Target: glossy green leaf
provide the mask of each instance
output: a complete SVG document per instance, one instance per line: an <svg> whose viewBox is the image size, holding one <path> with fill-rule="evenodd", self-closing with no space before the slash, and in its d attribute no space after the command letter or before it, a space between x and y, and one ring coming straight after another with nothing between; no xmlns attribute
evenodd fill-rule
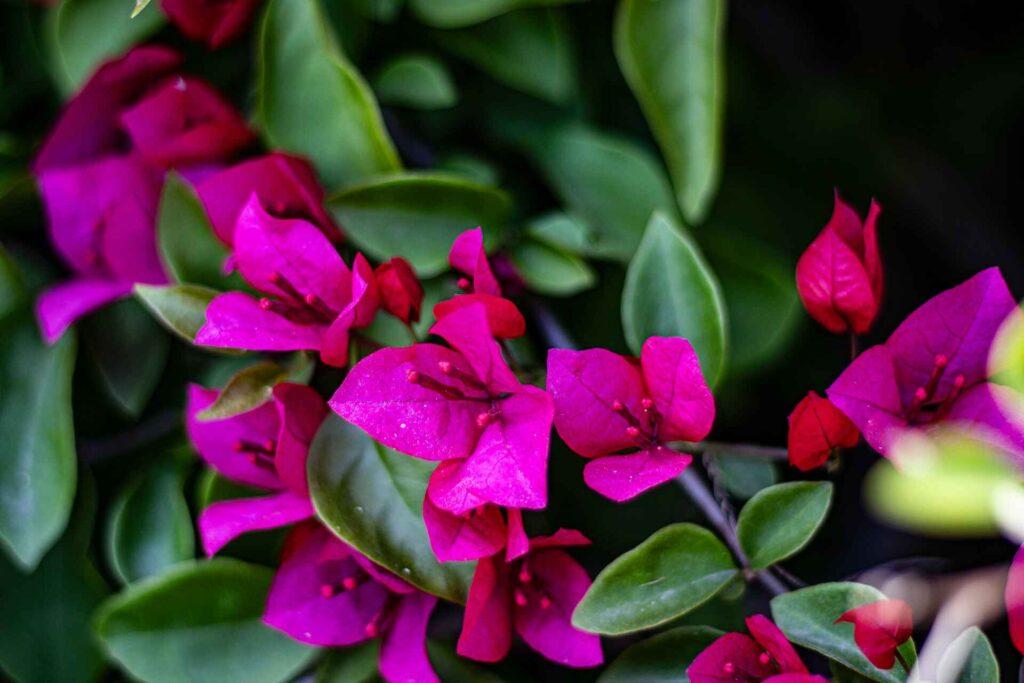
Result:
<svg viewBox="0 0 1024 683"><path fill-rule="evenodd" d="M70 330L52 347L44 344L32 318L26 314L7 321L0 329L0 439L4 451L0 459L0 544L21 569L31 571L63 532L70 514L76 487L76 461L71 403L71 383L76 347L74 335Z"/></svg>
<svg viewBox="0 0 1024 683"><path fill-rule="evenodd" d="M384 126L379 109L371 91L355 68L341 53L325 21L317 0L269 0L260 33L257 112L268 146L284 149L307 157L312 161L327 189L336 189L374 176L400 170L401 164Z"/></svg>
<svg viewBox="0 0 1024 683"><path fill-rule="evenodd" d="M157 6L133 19L130 4L124 0L64 0L52 12L51 21L53 48L53 66L58 86L65 95L69 95L78 89L101 63L120 55L133 45L142 42L161 27L167 20Z"/></svg>
<svg viewBox="0 0 1024 683"><path fill-rule="evenodd" d="M431 549L422 518L422 504L428 479L436 464L397 453L376 443L360 429L331 414L320 429L310 449L308 468L310 491L318 516L342 539L376 562L422 590L456 602L464 602L473 568L471 563L438 563Z"/></svg>
<svg viewBox="0 0 1024 683"><path fill-rule="evenodd" d="M978 627L971 627L965 631L951 643L939 661L937 675L937 683L998 683L1000 679L1000 667L990 642L983 632Z"/></svg>
<svg viewBox="0 0 1024 683"><path fill-rule="evenodd" d="M441 28L452 28L474 24L487 20L519 8L562 5L583 0L410 0L411 8L423 22Z"/></svg>
<svg viewBox="0 0 1024 683"><path fill-rule="evenodd" d="M133 288L136 296L163 326L190 343L194 342L195 335L205 322L205 312L208 305L218 292L208 288L196 285L153 286L138 284Z"/></svg>
<svg viewBox="0 0 1024 683"><path fill-rule="evenodd" d="M677 211L668 181L657 161L648 151L626 139L595 131L579 124L557 128L524 141L530 153L571 215L577 216L585 228L587 247L580 253L623 261L627 261L633 256L653 212L660 209L671 215Z"/></svg>
<svg viewBox="0 0 1024 683"><path fill-rule="evenodd" d="M109 656L131 676L152 683L172 683L186 681L219 683L230 680L244 680L251 683L275 683L288 680L301 669L315 651L262 623L265 600L272 578L272 570L225 559L180 565L160 576L137 583L105 602L96 615L96 632Z"/></svg>
<svg viewBox="0 0 1024 683"><path fill-rule="evenodd" d="M637 98L660 145L672 176L679 204L689 222L698 223L703 219L714 196L719 179L724 98L725 0L621 0L615 23L615 52L621 68Z"/></svg>
<svg viewBox="0 0 1024 683"><path fill-rule="evenodd" d="M169 337L136 300L127 299L106 307L89 316L82 325L83 349L92 362L100 383L117 408L126 416L137 417L146 406L162 375L166 364L170 343Z"/></svg>
<svg viewBox="0 0 1024 683"><path fill-rule="evenodd" d="M160 199L157 221L158 242L162 259L170 274L177 282L206 286L217 289L230 289L230 283L239 284L237 275L230 279L223 274L223 265L228 255L228 250L216 237L204 207L192 186L179 175L171 171L167 176Z"/></svg>
<svg viewBox="0 0 1024 683"><path fill-rule="evenodd" d="M658 212L651 217L641 243L629 265L622 296L621 312L625 338L633 352L638 355L645 340L653 336L674 336L688 339L697 353L705 379L713 386L723 370L726 341L725 307L717 281L695 244L667 214Z"/></svg>
<svg viewBox="0 0 1024 683"><path fill-rule="evenodd" d="M437 36L439 45L470 62L499 82L526 93L557 103L564 103L575 94L576 80L576 66L566 25L559 14L549 10L539 9L509 13L472 27L444 32Z"/></svg>
<svg viewBox="0 0 1024 683"><path fill-rule="evenodd" d="M719 475L726 490L732 495L745 500L750 498L760 491L776 483L778 479L778 472L774 463L768 459L742 456L731 457L727 453L714 456L714 463L719 470Z"/></svg>
<svg viewBox="0 0 1024 683"><path fill-rule="evenodd" d="M527 222L525 229L526 234L538 241L556 248L560 248L575 254L588 254L590 238L590 230L582 221L568 214L558 211L535 217Z"/></svg>
<svg viewBox="0 0 1024 683"><path fill-rule="evenodd" d="M515 246L510 253L511 259L530 290L542 294L553 296L570 296L593 286L596 279L594 272L584 260L570 253L536 240L524 239Z"/></svg>
<svg viewBox="0 0 1024 683"><path fill-rule="evenodd" d="M271 400L273 387L288 377L287 369L271 360L256 363L237 372L221 390L214 402L208 407L197 414L197 419L204 421L220 420L249 411Z"/></svg>
<svg viewBox="0 0 1024 683"><path fill-rule="evenodd" d="M452 107L457 103L458 95L452 78L443 62L429 55L413 54L398 57L388 62L378 73L374 81L374 90L382 103L390 105L401 106L424 110L442 109Z"/></svg>
<svg viewBox="0 0 1024 683"><path fill-rule="evenodd" d="M572 621L576 627L589 632L607 635L619 635L657 626L689 612L711 598L738 575L730 552L710 531L692 524L674 524L661 529L635 548L622 555L602 570L574 612Z"/></svg>
<svg viewBox="0 0 1024 683"><path fill-rule="evenodd" d="M166 455L147 471L124 486L113 503L108 518L106 540L107 555L113 572L122 583L127 584L161 573L169 567L194 557L194 535L191 517L182 490L182 474L174 461Z"/></svg>
<svg viewBox="0 0 1024 683"><path fill-rule="evenodd" d="M349 647L331 649L317 670L316 677L316 683L375 683L380 680L378 670L378 661L380 649L380 642L377 638L368 642Z"/></svg>
<svg viewBox="0 0 1024 683"><path fill-rule="evenodd" d="M599 676L598 683L687 683L686 669L699 654L724 633L716 629L704 626L685 626L667 630L628 648Z"/></svg>
<svg viewBox="0 0 1024 683"><path fill-rule="evenodd" d="M511 210L511 199L503 191L449 175L423 173L392 177L345 190L330 199L329 208L354 243L373 257L383 260L397 255L407 259L421 277L432 277L448 268L448 252L455 237L466 230L479 226L483 226L486 244L493 245L498 242Z"/></svg>
<svg viewBox="0 0 1024 683"><path fill-rule="evenodd" d="M831 503L833 488L830 482L790 482L776 485L758 492L742 509L738 519L737 532L738 539L753 568L763 569L796 553L808 543L824 521Z"/></svg>
<svg viewBox="0 0 1024 683"><path fill-rule="evenodd" d="M889 670L880 670L869 662L854 642L852 625L847 623L835 624L835 620L847 610L884 599L885 595L873 587L857 583L839 582L817 585L775 597L771 603L772 616L777 625L793 643L816 651L870 679L882 683L903 683L906 674L898 665ZM917 657L912 639L898 648L900 652L912 666Z"/></svg>

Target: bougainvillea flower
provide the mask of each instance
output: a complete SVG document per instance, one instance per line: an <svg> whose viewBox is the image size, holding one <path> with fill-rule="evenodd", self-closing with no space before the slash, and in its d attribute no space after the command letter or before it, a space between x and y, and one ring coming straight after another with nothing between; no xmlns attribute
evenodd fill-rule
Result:
<svg viewBox="0 0 1024 683"><path fill-rule="evenodd" d="M867 218L863 223L856 211L844 202L836 190L833 214L827 225L801 256L796 267L797 289L807 311L814 319L831 332L840 333L851 331L856 334L864 334L869 330L878 312L883 290L883 273L877 242L876 223L882 208L873 200Z"/></svg>
<svg viewBox="0 0 1024 683"><path fill-rule="evenodd" d="M205 552L212 556L233 539L246 532L280 527L310 518L314 515L307 484L306 467L309 445L328 411L325 403L315 391L305 385L282 383L274 387L272 400L244 413L220 420L202 421L196 416L216 401L218 392L195 385L189 386L187 412L187 430L190 440L201 457L220 474L233 481L274 492L271 496L216 502L205 508L199 519L198 525Z"/></svg>
<svg viewBox="0 0 1024 683"><path fill-rule="evenodd" d="M823 466L836 448L852 448L858 443L860 434L856 426L828 400L812 391L797 405L789 416L788 447L788 455L790 464L803 471L809 471Z"/></svg>
<svg viewBox="0 0 1024 683"><path fill-rule="evenodd" d="M423 517L433 551L440 562L471 561L490 556L505 548L507 561L515 560L529 550L529 541L523 528L521 511L512 507L507 510L507 523L500 507L489 503L458 514L454 514L441 509L432 502L429 496L424 496Z"/></svg>
<svg viewBox="0 0 1024 683"><path fill-rule="evenodd" d="M205 178L195 186L219 240L233 247L235 225L242 210L254 193L266 212L278 218L299 218L315 224L332 242L340 237L340 232L323 206L324 194L311 165L303 159L277 152L242 162Z"/></svg>
<svg viewBox="0 0 1024 683"><path fill-rule="evenodd" d="M622 356L603 349L577 351L553 349L547 354L548 386L555 403L555 427L570 449L591 460L584 469L584 479L591 488L615 501L625 501L680 474L691 463L692 457L669 448L666 443L672 441L700 441L709 434L715 415L714 399L702 375L697 355L688 341L678 338L652 337L645 342L639 359Z"/></svg>
<svg viewBox="0 0 1024 683"><path fill-rule="evenodd" d="M133 157L109 157L92 162L44 171L39 178L40 191L47 216L51 239L57 251L75 274L73 280L53 286L42 294L37 301L37 314L44 338L51 343L61 336L68 326L87 313L131 293L134 283L162 284L167 281L156 250L154 220L160 189L160 176Z"/></svg>
<svg viewBox="0 0 1024 683"><path fill-rule="evenodd" d="M1017 552L1009 571L1005 592L1005 598L1011 637L1014 644L1020 653L1024 653L1024 547Z"/></svg>
<svg viewBox="0 0 1024 683"><path fill-rule="evenodd" d="M172 23L190 40L205 42L211 49L217 49L241 35L246 29L262 0L161 0L161 7Z"/></svg>
<svg viewBox="0 0 1024 683"><path fill-rule="evenodd" d="M383 678L390 683L424 682L435 683L439 680L431 667L426 650L426 631L430 616L436 604L436 598L421 592L380 568L318 524L310 522L296 527L290 534L282 554L282 561L271 586L263 619L269 626L282 631L296 640L318 646L346 646L381 637L379 668Z"/></svg>
<svg viewBox="0 0 1024 683"><path fill-rule="evenodd" d="M436 319L440 320L455 311L465 307L481 305L485 308L491 333L500 339L509 339L521 336L525 333L525 320L515 304L502 297L501 288L491 268L484 246L482 229L478 227L458 235L450 250L449 261L452 268L463 275L457 282L464 293L435 305L433 312Z"/></svg>
<svg viewBox="0 0 1024 683"><path fill-rule="evenodd" d="M35 173L94 160L101 156L128 151L128 144L120 122L121 113L135 103L152 85L175 70L182 62L181 55L169 49L153 46L135 47L122 57L103 64L68 104L35 160L33 168Z"/></svg>
<svg viewBox="0 0 1024 683"><path fill-rule="evenodd" d="M254 288L267 296L258 299L243 292L228 292L213 298L206 311L206 322L196 335L196 343L209 346L263 351L318 350L324 363L339 367L347 365L350 330L370 324L376 311L377 301L372 269L361 254L355 257L354 272L349 269L328 239L313 225L301 219L277 219L267 213L254 194L240 214L235 231L235 261L243 278Z"/></svg>
<svg viewBox="0 0 1024 683"><path fill-rule="evenodd" d="M407 324L418 322L420 318L424 293L423 287L417 278L412 267L405 259L395 257L381 264L375 269L374 274L378 287L381 308Z"/></svg>
<svg viewBox="0 0 1024 683"><path fill-rule="evenodd" d="M205 82L191 77L174 76L167 79L120 116L121 123L135 148L148 163L165 168L193 165L226 160L253 141L255 137L235 108Z"/></svg>
<svg viewBox="0 0 1024 683"><path fill-rule="evenodd" d="M884 343L862 353L827 390L828 399L858 426L869 445L885 455L892 441L902 429L949 422L978 428L1012 451L1024 454L1024 429L1007 415L1001 406L1010 404L1012 390L989 382L988 357L993 340L1001 324L1011 315L1021 316L1021 312L998 268L990 268L963 283L934 297L911 314Z"/></svg>
<svg viewBox="0 0 1024 683"><path fill-rule="evenodd" d="M576 531L562 529L552 536L530 539L528 554L509 563L501 554L482 559L478 562L468 597L462 631L456 651L464 657L487 662L498 662L509 652L513 630L532 648L548 659L567 666L580 668L598 666L604 661L599 637L576 629L571 623L571 614L592 583L586 572L562 547L588 545L588 540Z"/></svg>
<svg viewBox="0 0 1024 683"><path fill-rule="evenodd" d="M688 678L694 683L721 683L727 681L747 683L825 683L825 679L819 676L811 675L791 644L779 628L764 615L754 615L746 620L746 625L752 637L739 633L729 633L717 639L695 658L687 670Z"/></svg>
<svg viewBox="0 0 1024 683"><path fill-rule="evenodd" d="M912 611L908 604L900 600L882 600L849 610L836 619L836 623L847 622L854 625L854 639L858 647L872 664L881 669L891 669L896 661L897 648L911 637L913 629Z"/></svg>
<svg viewBox="0 0 1024 683"><path fill-rule="evenodd" d="M370 355L353 367L329 403L334 411L384 444L411 456L442 461L431 477L427 492L435 506L457 515L488 503L513 508L539 509L546 506L546 469L553 409L550 395L535 387L521 384L505 363L498 346L488 330L487 317L483 305L459 309L436 323L430 331L444 338L452 348L426 343L399 348L385 348Z"/></svg>

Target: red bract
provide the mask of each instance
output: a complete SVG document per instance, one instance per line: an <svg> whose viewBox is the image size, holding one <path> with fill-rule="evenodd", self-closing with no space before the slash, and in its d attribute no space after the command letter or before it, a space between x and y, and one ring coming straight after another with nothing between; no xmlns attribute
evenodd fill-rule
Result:
<svg viewBox="0 0 1024 683"><path fill-rule="evenodd" d="M880 669L891 669L895 662L897 648L911 637L913 628L911 607L901 600L882 600L849 610L836 619L836 623L845 622L854 624L854 638L858 647L871 663Z"/></svg>
<svg viewBox="0 0 1024 683"><path fill-rule="evenodd" d="M510 650L513 630L532 648L550 660L572 667L593 667L603 663L600 638L577 630L571 623L571 614L592 583L586 572L562 547L585 545L590 542L578 532L564 529L551 536L531 539L526 557L508 563L499 554L478 561L469 593L463 625L457 648L459 655L480 661L493 662L501 660Z"/></svg>
<svg viewBox="0 0 1024 683"><path fill-rule="evenodd" d="M831 332L840 333L852 330L854 334L864 334L869 330L878 312L883 290L883 275L877 242L876 223L881 207L873 200L866 221L862 222L856 211L844 202L836 190L833 214L829 222L800 258L796 269L797 289L807 311L818 322Z"/></svg>
<svg viewBox="0 0 1024 683"><path fill-rule="evenodd" d="M741 633L729 633L717 639L695 658L686 671L691 683L723 683L727 682L746 683L826 683L821 676L811 675L791 644L778 627L763 615L756 615L746 619L746 625L753 638Z"/></svg>
<svg viewBox="0 0 1024 683"><path fill-rule="evenodd" d="M423 288L410 264L400 257L396 257L379 265L374 272L378 287L381 307L386 311L406 324L418 322L420 318L424 292Z"/></svg>
<svg viewBox="0 0 1024 683"><path fill-rule="evenodd" d="M192 40L205 42L210 48L215 49L220 47L236 38L244 32L257 8L261 4L261 0L161 0L161 7L168 17L186 37Z"/></svg>
<svg viewBox="0 0 1024 683"><path fill-rule="evenodd" d="M1005 592L1005 598L1011 637L1015 646L1020 652L1024 654L1024 546L1017 552L1009 571Z"/></svg>
<svg viewBox="0 0 1024 683"><path fill-rule="evenodd" d="M860 434L856 426L840 411L831 402L812 391L797 405L789 417L788 448L789 463L803 471L813 470L825 464L835 448L852 448L858 443Z"/></svg>
<svg viewBox="0 0 1024 683"><path fill-rule="evenodd" d="M715 415L714 399L702 375L698 358L688 341L677 338L652 337L644 343L640 359L625 357L603 349L576 351L553 349L547 354L548 386L555 403L555 425L559 434L569 447L582 456L594 459L584 468L584 479L590 487L613 500L625 501L680 474L693 459L690 455L677 452L665 445L671 441L700 441L709 434Z"/></svg>

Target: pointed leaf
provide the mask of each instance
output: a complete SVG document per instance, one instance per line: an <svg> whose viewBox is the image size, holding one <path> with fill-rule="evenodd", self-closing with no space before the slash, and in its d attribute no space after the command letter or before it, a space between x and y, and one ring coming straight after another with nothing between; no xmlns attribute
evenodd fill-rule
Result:
<svg viewBox="0 0 1024 683"><path fill-rule="evenodd" d="M938 664L937 683L996 683L1000 680L999 671L999 664L988 638L978 627L971 627L954 640L943 655Z"/></svg>
<svg viewBox="0 0 1024 683"><path fill-rule="evenodd" d="M806 545L824 522L832 499L833 485L828 482L793 482L775 485L759 492L745 505L739 516L737 527L737 536L754 569L763 569L796 553Z"/></svg>
<svg viewBox="0 0 1024 683"><path fill-rule="evenodd" d="M551 296L570 296L593 286L596 280L594 272L583 259L565 251L536 240L522 239L509 254L517 270L531 291Z"/></svg>
<svg viewBox="0 0 1024 683"><path fill-rule="evenodd" d="M443 62L429 55L412 54L398 57L387 63L378 73L374 81L374 90L382 103L424 110L444 109L455 105L458 97L454 82Z"/></svg>
<svg viewBox="0 0 1024 683"><path fill-rule="evenodd" d="M150 311L162 325L190 343L194 343L195 335L205 322L205 311L209 303L219 292L199 285L188 285L154 286L138 284L134 288L135 295Z"/></svg>
<svg viewBox="0 0 1024 683"><path fill-rule="evenodd" d="M724 633L716 629L703 626L685 626L665 631L629 647L612 663L598 679L598 683L677 683L687 680L686 669L697 655Z"/></svg>
<svg viewBox="0 0 1024 683"><path fill-rule="evenodd" d="M287 370L279 364L269 361L263 361L242 369L232 377L222 389L213 404L198 413L196 417L201 421L208 421L224 419L249 411L271 400L273 387L287 378L288 374Z"/></svg>

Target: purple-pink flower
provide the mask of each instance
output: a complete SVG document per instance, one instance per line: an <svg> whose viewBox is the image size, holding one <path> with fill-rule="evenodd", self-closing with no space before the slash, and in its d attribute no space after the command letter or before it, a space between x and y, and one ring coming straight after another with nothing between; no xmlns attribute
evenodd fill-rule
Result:
<svg viewBox="0 0 1024 683"><path fill-rule="evenodd" d="M523 526L521 509L507 508L503 516L501 507L491 504L487 504L456 514L441 509L426 495L423 504L423 518L433 552L440 562L471 561L493 555L504 549L506 559L511 561L528 551L529 541Z"/></svg>
<svg viewBox="0 0 1024 683"><path fill-rule="evenodd" d="M387 683L435 683L439 681L428 660L426 649L426 629L437 599L418 590L374 564L317 523L311 522L295 527L286 541L281 564L272 583L263 620L269 625L302 642L327 647L352 645L380 637L379 671Z"/></svg>
<svg viewBox="0 0 1024 683"><path fill-rule="evenodd" d="M777 626L763 615L755 615L746 619L746 625L752 637L739 633L728 633L717 639L696 657L685 672L692 683L827 683L824 678L810 673L789 641Z"/></svg>
<svg viewBox="0 0 1024 683"><path fill-rule="evenodd" d="M368 325L376 314L377 298L372 269L363 256L357 253L352 272L319 228L302 219L278 219L267 213L258 197L253 195L239 215L234 234L234 259L243 278L265 296L258 298L242 292L228 292L215 297L206 309L206 322L196 335L196 343L209 346L264 351L317 350L326 364L338 367L347 366L350 331Z"/></svg>
<svg viewBox="0 0 1024 683"><path fill-rule="evenodd" d="M898 432L913 427L925 427L941 422L956 423L978 429L1004 447L1024 455L1024 427L1008 415L1003 406L1009 402L1012 390L989 382L988 356L996 333L1009 316L1022 315L998 268L990 268L928 301L909 316L883 344L872 347L859 356L827 390L828 398L857 425L870 445L885 456Z"/></svg>
<svg viewBox="0 0 1024 683"><path fill-rule="evenodd" d="M679 338L652 337L645 342L639 359L622 356L603 349L576 350L552 349L548 355L548 388L555 402L555 426L560 436L573 451L591 460L584 469L584 479L591 488L615 501L625 501L680 474L691 463L691 456L674 450L666 444L672 441L700 441L710 432L715 416L714 399L703 377L697 356L689 342Z"/></svg>
<svg viewBox="0 0 1024 683"><path fill-rule="evenodd" d="M309 445L328 411L325 402L315 391L305 385L282 383L274 387L272 400L244 413L224 419L204 421L197 416L217 399L218 391L194 385L189 386L187 413L187 430L190 440L201 457L220 474L233 481L274 492L270 496L218 502L212 504L203 511L198 521L199 531L206 553L212 556L231 540L246 532L280 527L311 518L314 513L307 484L306 467Z"/></svg>
<svg viewBox="0 0 1024 683"><path fill-rule="evenodd" d="M513 630L532 648L548 659L567 666L580 668L598 666L604 661L599 637L576 629L571 622L571 615L592 583L586 572L562 547L588 545L588 540L577 531L562 529L551 536L532 538L525 555L509 563L500 553L478 561L468 597L462 631L457 648L459 655L485 662L498 662L509 652Z"/></svg>

